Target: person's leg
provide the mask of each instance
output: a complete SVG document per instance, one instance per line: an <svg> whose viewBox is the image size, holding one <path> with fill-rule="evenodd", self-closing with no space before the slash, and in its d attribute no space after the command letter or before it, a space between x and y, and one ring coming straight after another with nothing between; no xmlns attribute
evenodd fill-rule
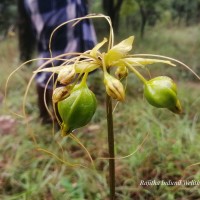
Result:
<svg viewBox="0 0 200 200"><path fill-rule="evenodd" d="M46 89L38 84L36 84L37 93L38 99L38 105L40 116L40 118L43 124L46 124L55 122L57 125L57 121L58 119L61 123L61 119L58 112L57 105L55 105L55 112L50 113L53 115L50 115L48 110L47 110L46 105L47 105L50 109L52 112L53 108L53 104L52 99L53 90L51 89L47 89L46 91L46 95L44 96L45 90ZM45 106L45 103L44 98L46 99L46 104Z"/></svg>
<svg viewBox="0 0 200 200"><path fill-rule="evenodd" d="M36 87L38 99L38 105L40 117L42 121L42 123L51 123L52 121L51 117L46 107L45 102L46 101L47 106L51 105L52 99L51 100L52 96L52 91L51 89L47 89L45 95L45 88L41 86L38 84L36 84Z"/></svg>

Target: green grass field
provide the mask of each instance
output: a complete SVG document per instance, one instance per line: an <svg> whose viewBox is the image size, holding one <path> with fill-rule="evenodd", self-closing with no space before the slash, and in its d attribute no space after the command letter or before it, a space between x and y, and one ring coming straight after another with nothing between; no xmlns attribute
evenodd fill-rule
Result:
<svg viewBox="0 0 200 200"><path fill-rule="evenodd" d="M98 78L98 74L90 78L90 84L94 89L94 93L98 91L98 108L91 123L76 131L76 135L92 156L95 168L94 169L87 153L77 142L68 137L62 138L60 131L54 133L51 125L47 126L41 125L38 114L34 84L31 85L26 104L27 118L16 117L12 112L22 114L22 105L24 92L34 69L34 65L23 68L13 75L8 86L6 104L5 103L5 85L9 74L19 66L17 45L16 38L10 38L0 43L0 75L0 137L0 199L7 200L108 200L109 190L107 182L108 176L108 160L103 158L108 157L106 125L105 100L104 88L100 86L97 88L92 86L103 82ZM142 86L135 76L131 75L128 79L126 100L123 104L119 103L114 112L115 148L117 158L131 155L126 158L116 159L116 191L118 200L146 199L150 200L158 199L162 200L185 199L200 199L200 144L200 121L199 117L200 109L199 81L189 72L182 67L178 66L176 68L165 66L154 65L149 67L152 76L167 74L175 79L179 88L178 94L185 112L179 117L164 109L157 109L151 106L143 99ZM200 72L200 40L199 36L200 26L185 28L165 28L157 27L153 29L148 29L144 40L140 39L137 34L133 52L159 54L173 57L184 62L197 72ZM145 186L141 185L142 181L161 181L165 184ZM121 33L115 40L120 40L129 36L125 33ZM168 181L177 182L183 180L181 185L167 185ZM196 180L199 184L187 185L182 183L189 183ZM80 164L86 167L77 167L71 166L69 164ZM37 142L33 141L32 135Z"/></svg>

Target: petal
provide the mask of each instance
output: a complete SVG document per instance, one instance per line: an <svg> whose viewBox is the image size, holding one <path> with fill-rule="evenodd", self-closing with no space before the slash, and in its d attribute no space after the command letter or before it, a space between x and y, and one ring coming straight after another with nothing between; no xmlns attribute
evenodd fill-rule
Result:
<svg viewBox="0 0 200 200"><path fill-rule="evenodd" d="M156 59L152 59L140 58L134 57L136 58L124 58L123 60L128 63L132 65L133 66L137 66L144 67L145 65L157 63L163 63L173 66L174 66L176 65L170 62L171 61Z"/></svg>
<svg viewBox="0 0 200 200"><path fill-rule="evenodd" d="M134 36L130 36L130 37L122 41L116 45L111 48L111 50L118 51L122 53L123 54L127 54L132 48L133 43L134 39Z"/></svg>
<svg viewBox="0 0 200 200"><path fill-rule="evenodd" d="M46 72L59 73L60 71L61 70L69 66L72 66L70 65L65 65L63 66L58 66L46 68L39 69L34 71L33 73Z"/></svg>
<svg viewBox="0 0 200 200"><path fill-rule="evenodd" d="M105 62L107 66L111 66L112 65L118 60L122 58L126 55L128 54L128 52L132 49L133 39L134 41L134 36L132 36L124 40L118 44L112 47L105 55Z"/></svg>
<svg viewBox="0 0 200 200"><path fill-rule="evenodd" d="M102 42L99 43L91 50L90 55L95 56L93 57L97 57L97 53L100 48L108 41L107 38L104 38Z"/></svg>
<svg viewBox="0 0 200 200"><path fill-rule="evenodd" d="M80 62L75 64L75 69L76 73L88 73L98 68L99 68L99 64L90 62Z"/></svg>

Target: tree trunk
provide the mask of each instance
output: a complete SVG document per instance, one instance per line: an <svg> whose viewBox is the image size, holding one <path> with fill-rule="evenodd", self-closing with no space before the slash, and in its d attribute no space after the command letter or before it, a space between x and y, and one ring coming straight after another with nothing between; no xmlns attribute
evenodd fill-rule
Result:
<svg viewBox="0 0 200 200"><path fill-rule="evenodd" d="M139 3L140 12L141 16L141 20L140 35L142 39L144 36L145 29L147 18L145 10L142 4Z"/></svg>
<svg viewBox="0 0 200 200"><path fill-rule="evenodd" d="M35 47L36 41L31 24L29 17L26 12L24 5L24 1L22 0L17 0L18 18L17 20L18 34L19 45L20 59L22 62L26 61L30 59Z"/></svg>
<svg viewBox="0 0 200 200"><path fill-rule="evenodd" d="M124 0L118 0L115 6L114 0L103 0L103 8L107 15L110 16L111 20L112 20L113 28L116 31L118 31L119 27L119 17L120 11L123 1Z"/></svg>

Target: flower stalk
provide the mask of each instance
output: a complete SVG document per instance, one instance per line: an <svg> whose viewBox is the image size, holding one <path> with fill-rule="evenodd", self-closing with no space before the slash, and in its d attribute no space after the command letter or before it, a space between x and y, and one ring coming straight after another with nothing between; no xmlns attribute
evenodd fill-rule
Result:
<svg viewBox="0 0 200 200"><path fill-rule="evenodd" d="M113 122L113 117L112 100L111 98L107 93L106 98L106 102L107 120L107 126L108 140L108 144L109 158L109 176L110 194L110 200L114 200L115 198L115 161L114 156L115 158L114 145L114 139Z"/></svg>

